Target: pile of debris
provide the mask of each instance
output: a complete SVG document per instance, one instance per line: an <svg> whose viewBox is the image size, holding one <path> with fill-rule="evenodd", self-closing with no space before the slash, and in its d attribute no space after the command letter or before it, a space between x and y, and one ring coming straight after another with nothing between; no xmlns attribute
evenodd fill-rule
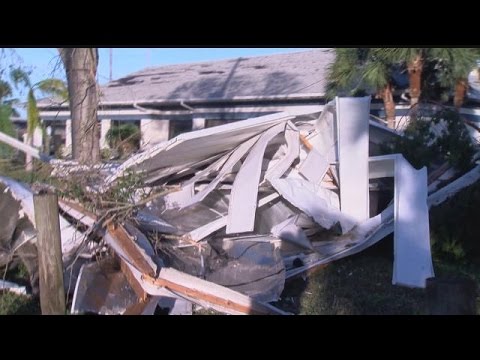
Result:
<svg viewBox="0 0 480 360"><path fill-rule="evenodd" d="M270 304L280 298L286 280L304 273L310 269L362 251L394 232L394 259L393 284L425 288L426 279L434 276L431 256L428 213L429 203L439 203L479 177L480 171L477 167L464 177L430 195L428 186L444 174L446 169L428 180L426 167L417 171L400 154L377 155L378 143L398 135L370 118L370 97L360 98L338 98L325 106L321 113L279 113L184 134L155 146L132 157L118 167L104 167L102 181L88 190L94 194L105 194L121 179L131 173L139 174L142 179L142 190L148 189L148 197L140 197L136 191L133 204L121 204L102 213L88 212L82 204L64 200L59 201L66 291L75 283L71 313L128 314L153 314L157 308L168 308L171 314L191 313L193 304L230 314L286 314ZM10 179L0 177L2 214L9 214L0 219L5 230L0 239L0 266L17 254L25 262L35 285L35 224L31 191ZM66 173L68 166L64 164L57 173ZM68 172L83 171L70 167Z"/></svg>

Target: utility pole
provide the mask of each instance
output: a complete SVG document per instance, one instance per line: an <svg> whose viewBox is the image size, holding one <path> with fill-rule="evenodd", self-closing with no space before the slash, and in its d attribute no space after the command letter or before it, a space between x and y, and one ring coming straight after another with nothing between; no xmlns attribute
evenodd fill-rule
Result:
<svg viewBox="0 0 480 360"><path fill-rule="evenodd" d="M113 54L113 50L111 47L109 50L109 62L110 70L109 77L109 81L112 81L113 78L112 73Z"/></svg>

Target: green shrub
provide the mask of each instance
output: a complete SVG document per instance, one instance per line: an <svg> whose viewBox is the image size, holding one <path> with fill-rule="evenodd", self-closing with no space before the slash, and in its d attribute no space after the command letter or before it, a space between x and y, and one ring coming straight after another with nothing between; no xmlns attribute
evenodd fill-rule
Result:
<svg viewBox="0 0 480 360"><path fill-rule="evenodd" d="M470 136L459 114L452 110L442 110L429 117L419 116L416 121L412 121L404 132L404 136L398 138L383 149L389 153L401 153L416 169L426 166L430 168L434 165L440 165L446 162L463 173L472 168L474 150ZM456 261L464 261L470 258L480 257L480 244L478 240L480 233L477 227L476 209L480 207L480 183L465 189L448 201L430 210L430 223L432 248L435 256Z"/></svg>
<svg viewBox="0 0 480 360"><path fill-rule="evenodd" d="M145 186L144 181L144 176L137 172L128 170L122 177L118 178L114 185L111 187L107 193L110 200L122 203L129 203L133 204L135 201L135 195Z"/></svg>
<svg viewBox="0 0 480 360"><path fill-rule="evenodd" d="M12 123L10 119L12 112L12 108L8 105L0 104L0 132L1 132L14 137L15 135L15 131ZM6 159L11 157L14 152L13 148L5 144L0 142L0 158Z"/></svg>
<svg viewBox="0 0 480 360"><path fill-rule="evenodd" d="M471 168L473 163L472 161L474 150L471 139L460 115L454 110L445 109L434 114L431 117L421 116L407 126L403 137L396 138L393 143L386 145L383 150L387 153L401 153L417 169L425 166L429 167L433 164L440 164L447 162L452 166L463 172ZM434 128L443 130L438 134L434 132Z"/></svg>
<svg viewBox="0 0 480 360"><path fill-rule="evenodd" d="M139 128L133 124L121 124L123 125L115 126L111 127L108 131L106 137L110 147L117 150L119 152L120 158L138 149L140 145L141 134Z"/></svg>
<svg viewBox="0 0 480 360"><path fill-rule="evenodd" d="M450 260L461 261L480 259L480 228L478 227L479 215L477 211L480 206L480 182L468 187L457 194L454 197L439 205L430 209L430 226L432 247L435 256Z"/></svg>

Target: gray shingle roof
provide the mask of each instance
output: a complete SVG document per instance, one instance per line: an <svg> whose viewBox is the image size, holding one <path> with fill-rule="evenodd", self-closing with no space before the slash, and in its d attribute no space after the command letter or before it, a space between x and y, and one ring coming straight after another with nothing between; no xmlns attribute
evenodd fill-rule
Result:
<svg viewBox="0 0 480 360"><path fill-rule="evenodd" d="M314 50L274 55L185 64L172 65L148 68L111 82L102 87L102 102L150 101L163 100L202 100L229 99L233 97L261 97L299 94L324 94L326 70L328 64L333 60L334 54L327 49L316 49Z"/></svg>

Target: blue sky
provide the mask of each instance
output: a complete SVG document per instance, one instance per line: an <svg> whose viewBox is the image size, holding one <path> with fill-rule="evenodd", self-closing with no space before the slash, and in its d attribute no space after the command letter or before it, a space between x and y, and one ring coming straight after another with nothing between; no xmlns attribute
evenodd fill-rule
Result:
<svg viewBox="0 0 480 360"><path fill-rule="evenodd" d="M113 79L119 78L128 74L142 69L149 66L153 66L201 61L215 60L239 57L263 55L308 50L304 48L113 48L113 62L112 71ZM49 77L64 77L63 68L57 65L60 61L56 48L16 48L16 52L20 58L16 60L22 62L24 66L31 68L33 72L31 76L33 83ZM109 48L101 48L99 51L100 57L99 64L98 79L101 84L109 81Z"/></svg>

